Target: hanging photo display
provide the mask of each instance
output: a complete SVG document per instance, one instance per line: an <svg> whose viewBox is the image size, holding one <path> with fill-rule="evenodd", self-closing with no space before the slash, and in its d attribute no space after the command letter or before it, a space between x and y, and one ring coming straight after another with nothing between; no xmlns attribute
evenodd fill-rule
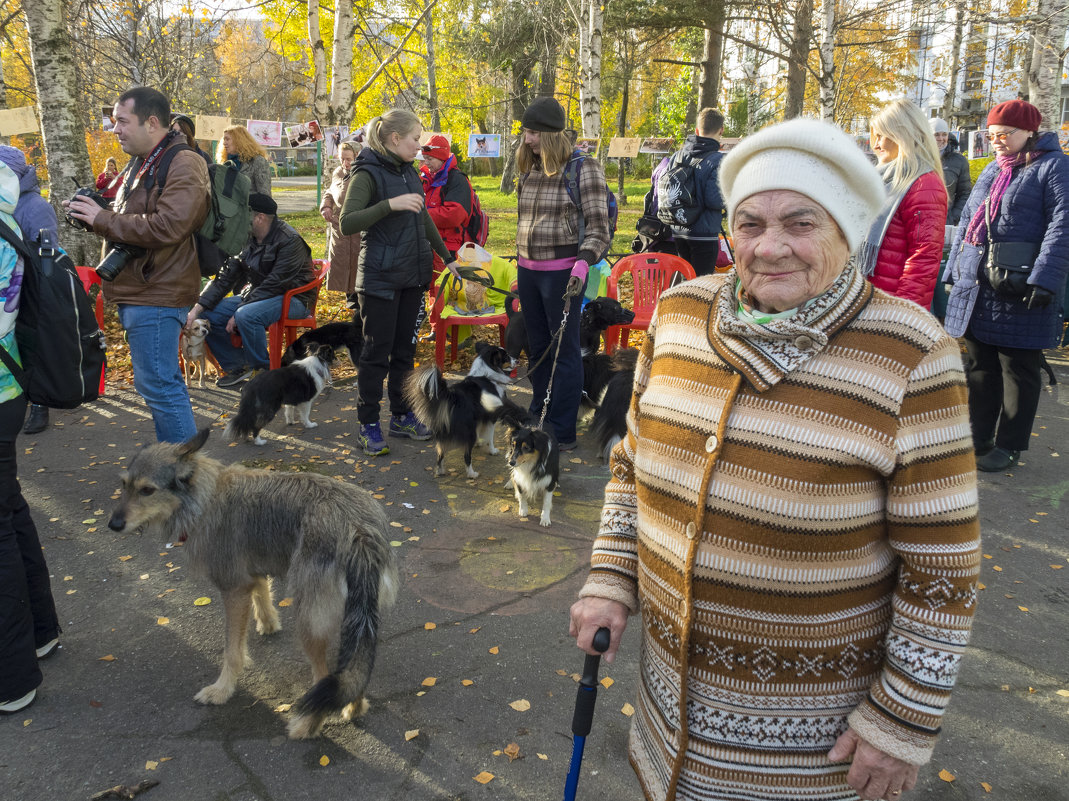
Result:
<svg viewBox="0 0 1069 801"><path fill-rule="evenodd" d="M106 132L111 132L114 128L113 107L109 106L103 106L101 110L102 122L102 129Z"/></svg>
<svg viewBox="0 0 1069 801"><path fill-rule="evenodd" d="M597 158L600 147L600 139L594 138L580 138L576 140L575 148L582 153L593 158Z"/></svg>
<svg viewBox="0 0 1069 801"><path fill-rule="evenodd" d="M987 129L969 132L968 147L966 155L969 159L984 158L990 156L992 152L990 147L990 143L987 139Z"/></svg>
<svg viewBox="0 0 1069 801"><path fill-rule="evenodd" d="M671 154L674 150L674 139L671 137L648 137L643 139L638 153L661 154Z"/></svg>
<svg viewBox="0 0 1069 801"><path fill-rule="evenodd" d="M205 115L197 115L195 122L195 127L198 139L210 141L221 140L226 128L231 126L231 120L229 117Z"/></svg>
<svg viewBox="0 0 1069 801"><path fill-rule="evenodd" d="M34 106L26 106L17 108L0 110L0 136L6 136L40 132Z"/></svg>
<svg viewBox="0 0 1069 801"><path fill-rule="evenodd" d="M266 148L276 148L281 146L282 142L282 123L276 121L254 120L249 120L246 126L250 134L257 143Z"/></svg>
<svg viewBox="0 0 1069 801"><path fill-rule="evenodd" d="M348 126L330 126L325 129L324 150L324 155L329 158L333 158L337 156L341 142L346 141L350 133Z"/></svg>
<svg viewBox="0 0 1069 801"><path fill-rule="evenodd" d="M610 142L608 150L608 157L613 158L632 158L639 155L642 139L637 137L614 137Z"/></svg>
<svg viewBox="0 0 1069 801"><path fill-rule="evenodd" d="M500 156L500 134L471 133L468 138L467 156L473 158L482 157L491 158Z"/></svg>
<svg viewBox="0 0 1069 801"><path fill-rule="evenodd" d="M307 122L291 126L285 128L289 146L294 148L311 145L318 141L322 141L325 137L321 129L317 120L312 120Z"/></svg>

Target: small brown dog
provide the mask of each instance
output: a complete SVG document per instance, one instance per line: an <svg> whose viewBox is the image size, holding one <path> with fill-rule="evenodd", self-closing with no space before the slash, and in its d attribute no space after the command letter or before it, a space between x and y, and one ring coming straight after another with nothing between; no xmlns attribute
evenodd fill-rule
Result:
<svg viewBox="0 0 1069 801"><path fill-rule="evenodd" d="M207 367L209 362L206 338L211 329L211 323L205 319L196 319L189 327L183 330L180 339L180 350L184 364L185 383L190 386L195 373L199 376L199 386L204 388L204 380Z"/></svg>

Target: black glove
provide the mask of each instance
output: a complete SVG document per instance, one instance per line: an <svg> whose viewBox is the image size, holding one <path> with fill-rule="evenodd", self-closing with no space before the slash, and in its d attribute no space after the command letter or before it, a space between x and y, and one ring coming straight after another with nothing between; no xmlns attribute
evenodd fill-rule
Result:
<svg viewBox="0 0 1069 801"><path fill-rule="evenodd" d="M1027 301L1027 309L1040 309L1048 307L1052 302L1054 298L1054 294L1048 290L1042 287L1034 286L1031 294Z"/></svg>

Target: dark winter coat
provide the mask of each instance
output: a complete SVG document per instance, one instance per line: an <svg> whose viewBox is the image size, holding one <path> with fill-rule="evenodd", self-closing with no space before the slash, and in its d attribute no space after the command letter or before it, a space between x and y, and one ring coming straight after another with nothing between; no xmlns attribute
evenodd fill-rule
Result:
<svg viewBox="0 0 1069 801"><path fill-rule="evenodd" d="M941 157L944 181L947 190L948 200L947 225L958 225L962 210L971 190L971 180L968 160L958 152L955 138L950 137Z"/></svg>
<svg viewBox="0 0 1069 801"><path fill-rule="evenodd" d="M1055 300L1046 308L1028 309L1024 301L996 296L987 281L984 269L987 247L965 244L964 237L968 222L984 202L999 171L997 160L988 165L980 175L965 205L943 280L953 283L945 318L945 328L952 336L961 336L971 327L972 336L987 344L1012 348L1037 349L1055 346L1060 339L1062 327L1062 305L1069 268L1069 157L1062 153L1056 133L1048 132L1041 135L1034 149L1043 156L1016 169L989 232L992 242L1032 242L1040 245L1040 251L1028 279L1028 285L1042 287L1055 294Z"/></svg>
<svg viewBox="0 0 1069 801"><path fill-rule="evenodd" d="M935 285L938 278L943 249L947 199L941 179L935 172L929 172L916 179L903 198L887 227L870 280L875 286L895 296L912 301L926 309L931 305Z"/></svg>
<svg viewBox="0 0 1069 801"><path fill-rule="evenodd" d="M48 229L58 241L57 218L54 208L40 195L40 188L35 168L27 163L24 153L19 149L9 146L0 146L0 160L9 166L19 180L19 197L13 215L21 230L25 241L39 243L39 233L41 229Z"/></svg>
<svg viewBox="0 0 1069 801"><path fill-rule="evenodd" d="M287 291L311 282L313 278L311 251L308 245L293 227L276 217L264 240L257 242L253 236L239 257L228 260L216 278L204 288L199 301L204 308L213 309L231 290L242 296L242 305L284 295ZM296 296L308 307L313 299L314 289Z"/></svg>
<svg viewBox="0 0 1069 801"><path fill-rule="evenodd" d="M319 210L331 209L333 222L327 226L326 260L330 262L330 270L327 277L326 288L332 291L340 291L350 295L354 290L358 266L360 243L360 233L349 236L342 235L340 227L340 219L346 192L352 174L340 166L333 171L331 183L323 197Z"/></svg>
<svg viewBox="0 0 1069 801"><path fill-rule="evenodd" d="M715 139L692 134L687 137L683 146L678 153L683 156L700 158L701 162L695 169L695 178L703 210L697 221L689 227L671 225L673 237L679 239L712 241L717 239L722 227L724 212L724 204L718 181L718 170L724 154L719 152L721 144Z"/></svg>

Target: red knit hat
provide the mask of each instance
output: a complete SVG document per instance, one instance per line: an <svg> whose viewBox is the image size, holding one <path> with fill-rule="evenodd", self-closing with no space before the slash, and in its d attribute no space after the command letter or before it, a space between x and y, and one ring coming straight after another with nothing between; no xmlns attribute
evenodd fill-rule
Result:
<svg viewBox="0 0 1069 801"><path fill-rule="evenodd" d="M444 162L448 160L451 153L449 140L443 134L435 134L430 137L427 144L422 147L423 154Z"/></svg>
<svg viewBox="0 0 1069 801"><path fill-rule="evenodd" d="M1041 122L1041 114L1037 107L1025 101L1017 99L1004 102L993 107L989 112L987 118L987 125L1001 125L1014 127L1026 131L1035 132L1039 130Z"/></svg>

